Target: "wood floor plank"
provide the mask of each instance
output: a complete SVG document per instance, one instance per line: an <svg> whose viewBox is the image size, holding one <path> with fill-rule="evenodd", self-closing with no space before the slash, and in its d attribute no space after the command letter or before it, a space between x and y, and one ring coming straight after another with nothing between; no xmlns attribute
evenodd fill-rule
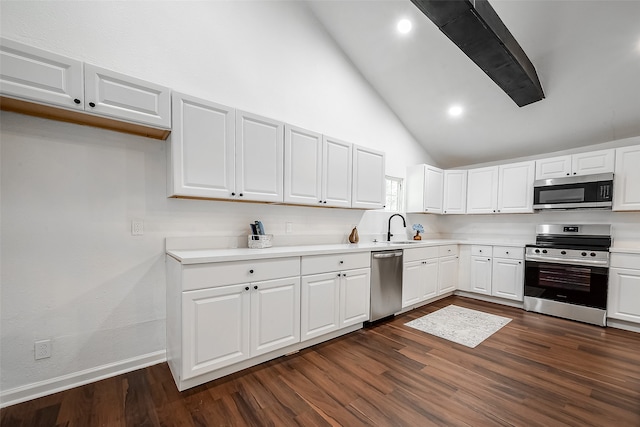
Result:
<svg viewBox="0 0 640 427"><path fill-rule="evenodd" d="M609 328L604 328L527 312L520 309L461 297L449 297L390 319L379 322L342 337L181 392L177 390L166 363L161 364L3 409L0 413L0 424L4 427L31 426L185 426L286 426L549 426L640 427L640 334ZM511 322L473 349L404 326L408 322L451 304L510 318Z"/></svg>

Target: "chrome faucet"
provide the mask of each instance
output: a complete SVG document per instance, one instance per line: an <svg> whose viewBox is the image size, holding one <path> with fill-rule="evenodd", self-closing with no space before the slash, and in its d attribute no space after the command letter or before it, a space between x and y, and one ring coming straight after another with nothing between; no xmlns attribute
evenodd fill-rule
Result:
<svg viewBox="0 0 640 427"><path fill-rule="evenodd" d="M400 214L394 214L389 217L388 224L387 241L390 241L390 238L394 235L390 232L391 220L392 218L396 216L399 216L403 221L403 226L406 227L406 222L404 217Z"/></svg>

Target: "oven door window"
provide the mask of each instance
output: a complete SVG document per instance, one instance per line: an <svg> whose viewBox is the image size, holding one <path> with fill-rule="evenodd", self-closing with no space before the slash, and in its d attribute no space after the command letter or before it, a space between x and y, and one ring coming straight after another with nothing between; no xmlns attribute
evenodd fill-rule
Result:
<svg viewBox="0 0 640 427"><path fill-rule="evenodd" d="M526 261L525 284L525 295L535 297L606 309L608 273L608 268Z"/></svg>

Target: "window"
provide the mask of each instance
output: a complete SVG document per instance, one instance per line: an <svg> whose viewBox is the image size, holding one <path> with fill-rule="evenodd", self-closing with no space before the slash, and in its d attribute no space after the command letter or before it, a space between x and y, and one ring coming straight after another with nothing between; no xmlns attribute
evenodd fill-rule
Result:
<svg viewBox="0 0 640 427"><path fill-rule="evenodd" d="M404 209L403 202L403 179L401 178L386 176L386 201L384 210L391 212L400 212Z"/></svg>

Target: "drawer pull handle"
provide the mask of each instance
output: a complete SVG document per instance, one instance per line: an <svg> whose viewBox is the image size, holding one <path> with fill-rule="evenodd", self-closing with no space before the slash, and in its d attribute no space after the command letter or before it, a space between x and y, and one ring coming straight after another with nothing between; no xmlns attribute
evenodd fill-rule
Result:
<svg viewBox="0 0 640 427"><path fill-rule="evenodd" d="M250 272L248 273L253 274L254 272L254 270L252 269L248 271Z"/></svg>
<svg viewBox="0 0 640 427"><path fill-rule="evenodd" d="M343 264L345 262L341 260L340 262L339 260L339 264Z"/></svg>
<svg viewBox="0 0 640 427"><path fill-rule="evenodd" d="M506 254L509 254L509 251L506 251Z"/></svg>

